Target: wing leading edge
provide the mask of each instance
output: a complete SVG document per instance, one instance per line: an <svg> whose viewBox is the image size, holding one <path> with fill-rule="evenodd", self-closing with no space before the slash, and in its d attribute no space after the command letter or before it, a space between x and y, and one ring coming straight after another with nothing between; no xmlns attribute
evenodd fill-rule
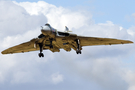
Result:
<svg viewBox="0 0 135 90"><path fill-rule="evenodd" d="M132 41L126 40L115 39L109 38L102 38L92 37L88 37L78 36L79 40L80 40L81 46L87 46L100 45L110 45L119 44L123 44L134 43Z"/></svg>
<svg viewBox="0 0 135 90"><path fill-rule="evenodd" d="M23 43L19 45L14 46L5 50L0 53L5 54L9 54L18 53L22 53L31 51L35 51L39 50L39 47L35 48L34 47L35 41L38 39L32 39L31 41Z"/></svg>
<svg viewBox="0 0 135 90"><path fill-rule="evenodd" d="M60 50L59 51L60 47L59 48L57 44L54 40L53 44L53 48L51 48L49 47L50 43L51 42L47 39L46 41L43 40L47 38L45 37L41 39L35 38L37 39L33 39L30 41L17 45L7 49L1 52L2 54L6 54L21 53L33 51L37 51L41 49L40 48L38 44L36 46L36 42L41 43L42 41L43 45L43 50L47 50L48 49L53 52L59 52Z"/></svg>
<svg viewBox="0 0 135 90"><path fill-rule="evenodd" d="M78 38L80 41L80 46L87 46L102 45L109 45L120 44L124 44L133 43L132 41L126 40L115 39L109 38L102 38L92 37L88 37L78 36ZM21 45L14 46L5 50L0 53L5 54L9 54L18 53L22 53L27 52L40 50L39 46L38 45L35 49L34 46L35 42L39 39L32 39L31 41L20 44ZM58 47L56 43L53 42L53 44L54 48L52 49L48 48L50 47L44 46L44 50L47 49L51 50L53 52L59 52L59 49L63 47ZM48 43L46 42L48 41L44 42L44 43Z"/></svg>

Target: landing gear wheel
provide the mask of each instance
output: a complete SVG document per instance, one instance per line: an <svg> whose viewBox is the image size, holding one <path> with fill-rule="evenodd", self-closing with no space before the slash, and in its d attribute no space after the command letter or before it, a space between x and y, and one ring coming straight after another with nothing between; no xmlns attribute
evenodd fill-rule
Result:
<svg viewBox="0 0 135 90"><path fill-rule="evenodd" d="M43 52L41 56L44 57L44 56Z"/></svg>
<svg viewBox="0 0 135 90"><path fill-rule="evenodd" d="M81 54L82 53L80 49L79 53Z"/></svg>
<svg viewBox="0 0 135 90"><path fill-rule="evenodd" d="M77 50L76 52L77 54L81 54L81 50Z"/></svg>
<svg viewBox="0 0 135 90"><path fill-rule="evenodd" d="M37 54L40 56L38 57L44 57L44 54L42 53Z"/></svg>

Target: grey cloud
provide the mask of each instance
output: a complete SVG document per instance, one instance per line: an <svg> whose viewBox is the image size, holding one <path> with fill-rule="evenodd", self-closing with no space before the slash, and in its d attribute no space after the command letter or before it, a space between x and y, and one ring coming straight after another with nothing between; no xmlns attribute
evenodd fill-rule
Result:
<svg viewBox="0 0 135 90"><path fill-rule="evenodd" d="M119 62L119 58L115 59L117 58L107 58L103 57L103 58L100 57L96 59L93 59L92 56L88 58L87 57L81 58L81 56L77 57L76 57L76 55L75 54L71 53L73 54L66 54L59 56L55 56L57 57L61 57L58 59L58 60L61 66L64 68L73 75L75 74L77 78L79 76L80 78L84 78L85 80L92 81L98 83L102 88L103 86L104 90L115 90L113 89L118 90L120 89L127 90L128 86L128 83L122 79L120 73L118 72L124 72L121 67L122 63ZM75 55L75 56L69 57L71 58L69 59L70 58L60 59L61 58L68 57L72 55L74 55ZM84 56L86 56L85 54Z"/></svg>
<svg viewBox="0 0 135 90"><path fill-rule="evenodd" d="M68 9L66 9L62 7L57 7L54 5L49 4L43 1L38 1L37 3L25 2L19 2L21 3L13 2L16 3L18 5L22 6L29 14L34 15L38 15L42 13L43 14L47 17L48 21L48 23L51 23L51 25L58 29L63 30L61 29L65 29L64 26L66 25L70 27L70 29L75 28L77 28L84 27L87 22L89 22L89 24L93 23L94 21L92 19L92 14L89 13L85 11L81 11L75 12Z"/></svg>
<svg viewBox="0 0 135 90"><path fill-rule="evenodd" d="M1 32L0 30L1 35L0 33L1 38L10 33L10 35L22 34L23 33L29 30L32 30L38 27L40 27L40 25L44 25L44 24L47 20L45 16L41 15L38 16L34 15L29 15L24 8L21 7L17 5L10 1L0 1L0 7L1 5L0 10L1 14L0 15L1 19L0 17L0 24L1 26L0 28Z"/></svg>

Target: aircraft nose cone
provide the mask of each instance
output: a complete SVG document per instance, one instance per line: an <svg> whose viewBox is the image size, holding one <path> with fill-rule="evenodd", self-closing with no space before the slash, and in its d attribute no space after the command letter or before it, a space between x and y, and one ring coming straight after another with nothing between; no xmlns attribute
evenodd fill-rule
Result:
<svg viewBox="0 0 135 90"><path fill-rule="evenodd" d="M47 35L51 34L51 31L49 30L41 30L42 34Z"/></svg>
<svg viewBox="0 0 135 90"><path fill-rule="evenodd" d="M44 34L46 33L45 30L41 30L42 34L46 35Z"/></svg>
<svg viewBox="0 0 135 90"><path fill-rule="evenodd" d="M44 31L45 30L41 30L42 34Z"/></svg>
<svg viewBox="0 0 135 90"><path fill-rule="evenodd" d="M41 31L43 34L48 32L45 30L41 30Z"/></svg>

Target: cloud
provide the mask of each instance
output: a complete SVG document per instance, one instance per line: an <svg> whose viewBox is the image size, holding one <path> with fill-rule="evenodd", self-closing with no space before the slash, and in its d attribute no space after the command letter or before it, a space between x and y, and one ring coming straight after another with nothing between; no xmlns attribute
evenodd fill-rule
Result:
<svg viewBox="0 0 135 90"><path fill-rule="evenodd" d="M65 69L73 75L75 74L77 78L79 75L79 77L89 81L92 81L97 83L105 89L103 90L115 90L113 89L117 90L121 89L123 90L127 90L128 84L125 80L124 81L122 77L124 72L125 74L126 72L126 70L123 70L123 67L121 67L123 63L122 63L118 60L121 58L109 58L105 57L107 58L102 57L98 58L92 58L96 56L90 56L88 59L87 57L81 58L83 56L76 57L72 57L74 56L70 57L70 60L69 58L65 58L63 62L63 60L58 60ZM64 56L62 58L71 56L72 55L76 56L76 55L72 53L72 54L65 55L61 55ZM58 57L60 57L59 55Z"/></svg>
<svg viewBox="0 0 135 90"><path fill-rule="evenodd" d="M129 70L125 70L125 74L127 75L123 75L125 80L129 83L129 87L128 90L134 90L135 88L135 76L134 78L135 74L135 71Z"/></svg>
<svg viewBox="0 0 135 90"><path fill-rule="evenodd" d="M135 14L134 12L131 16L135 19Z"/></svg>
<svg viewBox="0 0 135 90"><path fill-rule="evenodd" d="M57 84L63 81L63 75L62 75L58 73L55 73L51 75L53 83L56 84Z"/></svg>
<svg viewBox="0 0 135 90"><path fill-rule="evenodd" d="M5 37L3 36L8 34L6 33L10 33L10 35L13 35L22 34L28 30L32 30L37 28L38 26L39 28L42 23L43 25L45 21L46 23L46 17L42 15L37 16L35 15L29 15L24 8L23 8L19 6L14 4L13 2L9 1L1 1L0 6L4 6L0 8L0 10L2 14L0 14L0 26L1 24L0 31L1 29L0 34L1 32L0 36L1 38Z"/></svg>
<svg viewBox="0 0 135 90"><path fill-rule="evenodd" d="M64 29L65 24L66 25L70 27L70 29L74 28L78 28L77 29L83 26L88 22L90 21L91 22L93 21L89 19L92 19L92 14L87 13L89 12L81 11L75 12L65 8L61 7L57 7L51 4L49 4L43 1L38 1L37 3L33 2L34 3L28 2L19 2L21 3L13 2L16 4L21 6L31 15L38 15L43 14L47 17L48 23L51 23L51 25L58 29Z"/></svg>
<svg viewBox="0 0 135 90"><path fill-rule="evenodd" d="M134 28L135 30L135 26L130 27L127 31L133 38L135 34Z"/></svg>
<svg viewBox="0 0 135 90"><path fill-rule="evenodd" d="M34 86L34 87L42 85L43 86L47 85L53 86L55 84L59 89L61 84L67 88L71 89L74 87L78 90L85 86L90 88L89 85L85 85L89 82L94 82L99 85L100 89L96 90L133 90L135 85L134 82L134 68L133 70L129 68L124 67L125 63L122 60L129 57L130 54L133 54L134 50L134 45L118 45L114 46L101 46L83 47L82 55L76 55L75 51L71 51L70 53L66 52L62 49L60 53L53 53L49 51L44 51L45 58L38 59L38 52L33 52L21 54L5 55L0 55L0 83L7 83L15 85L15 86L19 84L22 86L19 87L24 87L23 85L26 84ZM0 14L0 39L0 49L1 51L6 48L10 47L10 46L19 44L23 42L28 41L34 37L38 36L41 32L40 31L40 26L45 24L47 22L56 28L64 31L64 26L66 25L75 33L82 35L92 36L96 37L96 36L100 37L113 38L126 39L135 41L134 36L134 27L129 28L128 30L120 26L115 24L111 21L106 21L105 23L101 23L95 24L91 13L86 11L73 11L63 7L56 7L55 5L49 4L43 1L33 2L35 3L29 2L20 2L20 3L8 1L0 1L0 12L3 14ZM52 88L51 86L46 89ZM73 87L68 87L71 85ZM29 87L33 89L35 88Z"/></svg>

